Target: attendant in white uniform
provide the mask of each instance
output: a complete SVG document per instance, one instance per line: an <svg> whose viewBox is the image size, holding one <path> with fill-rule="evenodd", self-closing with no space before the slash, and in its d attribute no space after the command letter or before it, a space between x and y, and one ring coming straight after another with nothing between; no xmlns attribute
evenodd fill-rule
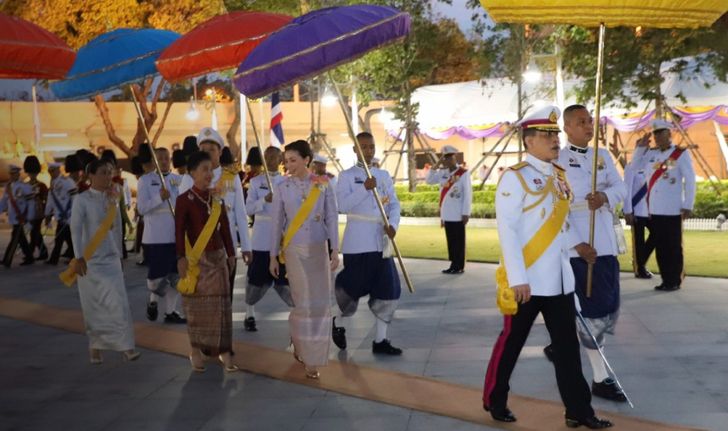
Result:
<svg viewBox="0 0 728 431"><path fill-rule="evenodd" d="M68 224L70 218L72 203L76 190L76 185L75 181L68 177L62 175L60 169L61 163L50 163L48 166L48 171L51 177L51 183L45 209L45 220L46 226L49 226L53 217L56 219L56 225L54 246L46 263L53 265L57 264L60 257L63 244L65 242L72 252L72 248L70 230Z"/></svg>
<svg viewBox="0 0 728 431"><path fill-rule="evenodd" d="M151 321L156 321L158 314L158 303L163 299L164 307L164 323L186 323L182 310L180 296L176 288L179 278L177 268L177 258L175 241L174 216L171 210L178 196L178 188L182 177L170 171L170 153L165 147L159 147L154 150L164 180L165 188L162 188L159 174L155 171L147 173L140 177L137 192L137 209L140 215L144 217L145 225L142 240L145 259L148 267L147 286L150 294L147 304L147 318Z"/></svg>
<svg viewBox="0 0 728 431"><path fill-rule="evenodd" d="M87 334L89 338L90 360L94 365L102 362L101 350L110 350L123 352L124 358L129 361L137 359L140 355L135 349L134 331L133 322L129 306L122 266L122 248L121 221L118 192L112 183L113 166L106 161L96 160L89 163L86 168L86 173L90 182L90 188L80 194L74 199L70 224L75 256L73 267L78 277L78 289ZM111 227L89 261L84 260L84 251L106 217L109 208L116 213Z"/></svg>
<svg viewBox="0 0 728 431"><path fill-rule="evenodd" d="M651 236L654 235L656 257L662 281L654 290L670 292L680 289L684 273L684 265L682 241L682 221L691 216L696 192L696 181L692 161L688 150L676 146L672 143L671 136L672 123L662 120L655 120L652 125L657 148L649 148L649 136L638 141L632 162L634 169L643 170L648 184L646 198L650 221Z"/></svg>
<svg viewBox="0 0 728 431"><path fill-rule="evenodd" d="M257 326L255 318L255 304L260 301L271 286L275 289L280 298L290 307L294 306L285 270L285 265L281 264L278 277L274 278L269 270L271 242L273 237L272 210L273 195L269 187L265 174L259 174L250 180L247 196L246 207L247 212L250 216L255 218L252 235L252 260L248 267L245 301L247 305L246 317L244 321L244 330L252 332L257 331ZM283 160L282 151L277 147L269 146L264 152L265 162L274 189L285 179L279 172L279 168Z"/></svg>
<svg viewBox="0 0 728 431"><path fill-rule="evenodd" d="M635 165L630 163L625 168L624 179L627 190L623 205L623 211L626 223L631 226L633 243L633 265L636 278L645 279L651 279L653 275L646 267L647 262L654 249L654 238L650 233L650 237L645 238L645 230L650 231L649 222L650 222L646 198L647 192L647 179L645 178L644 169Z"/></svg>
<svg viewBox="0 0 728 431"><path fill-rule="evenodd" d="M441 221L445 229L448 249L448 258L451 262L450 267L441 272L448 274L459 274L464 272L466 243L465 229L471 212L472 196L472 187L469 173L465 168L458 165L456 157L458 151L454 146L447 145L442 148L441 164L444 168L439 169L436 165L427 173L426 184L440 184L440 197L439 204Z"/></svg>
<svg viewBox="0 0 728 431"><path fill-rule="evenodd" d="M222 149L225 145L223 138L216 130L207 127L202 129L197 138L199 149L209 154L213 165L213 179L210 187L223 199L228 216L232 239L235 249L240 250L244 263L248 265L252 257L252 249L248 229L248 217L246 211L242 185L237 175L225 175L219 161ZM179 188L180 195L191 188L194 182L190 174L185 174ZM234 288L234 283L236 272L236 264L230 274L230 281L231 299Z"/></svg>
<svg viewBox="0 0 728 431"><path fill-rule="evenodd" d="M375 151L374 137L366 131L356 136L365 160L358 157L358 164L340 173L336 190L339 212L348 216L342 246L344 269L336 276L335 293L340 312L339 319L341 326L337 328L335 319L332 326L332 336L335 344L342 349L346 349L345 320L356 312L360 298L369 296L368 305L376 321L376 334L372 344L373 354L402 355L402 349L393 346L388 338L387 333L401 294L400 282L391 252L390 238L394 238L400 219L400 204L396 195L392 179L387 171L369 166L373 178L367 178L363 163L371 164ZM373 193L375 187L385 208L390 226L386 230ZM390 250L385 257L385 248Z"/></svg>
<svg viewBox="0 0 728 431"><path fill-rule="evenodd" d="M588 323L599 345L603 347L606 334L613 334L619 314L620 300L619 265L617 256L627 250L620 250L619 244L623 239L621 226L615 231L615 223L620 223L614 209L626 197L626 188L615 166L610 154L606 149L600 148L597 153L596 192L592 194L592 177L594 162L594 150L589 146L593 136L593 120L588 110L583 105L571 105L564 110L564 128L568 138L567 146L560 151L558 164L564 168L574 197L568 218L569 229L568 234L570 262L575 276L575 291L580 302L582 315ZM581 342L586 351L593 371L592 395L618 402L627 402L626 398L609 375L592 338L581 326L577 325ZM595 211L594 246L589 246L590 217L591 210ZM588 264L593 264L592 288L591 295L586 297ZM544 349L547 357L551 357L552 345Z"/></svg>
<svg viewBox="0 0 728 431"><path fill-rule="evenodd" d="M510 294L514 309L510 309L504 317L504 327L493 349L484 384L483 405L495 421L516 422L516 417L508 407L509 381L520 353L536 317L541 313L551 337L556 378L560 394L565 407L566 424L570 427L586 426L591 429L600 429L612 426L611 422L595 417L588 384L583 376L576 327L576 314L574 294L574 277L569 260L568 229L567 217L569 202L573 197L563 169L554 163L559 157L558 121L559 112L557 107L547 107L524 118L520 124L527 153L525 161L510 167L502 176L496 191L496 214L499 238L502 250L501 264L496 275L499 291ZM556 424L542 424L543 429L557 428Z"/></svg>
<svg viewBox="0 0 728 431"><path fill-rule="evenodd" d="M33 189L29 184L25 183L20 180L20 167L15 165L9 165L10 181L6 187L0 203L0 213L7 211L8 215L8 221L12 226L11 239L7 246L3 260L4 267L10 267L18 246L20 246L24 255L24 259L20 265L31 265L34 261L32 250L30 244L25 234L25 227L34 216L33 211Z"/></svg>
<svg viewBox="0 0 728 431"><path fill-rule="evenodd" d="M312 172L316 175L322 176L324 175L328 177L330 186L336 191L337 180L335 175L327 171L327 165L329 161L328 157L320 154L315 154L313 158L312 167Z"/></svg>

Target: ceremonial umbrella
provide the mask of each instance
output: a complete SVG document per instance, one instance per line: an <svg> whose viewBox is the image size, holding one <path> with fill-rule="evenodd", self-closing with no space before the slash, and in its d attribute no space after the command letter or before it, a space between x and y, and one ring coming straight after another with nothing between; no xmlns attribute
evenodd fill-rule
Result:
<svg viewBox="0 0 728 431"><path fill-rule="evenodd" d="M0 14L0 79L62 79L70 69L74 61L76 54L65 42L52 33L32 23L17 17Z"/></svg>
<svg viewBox="0 0 728 431"><path fill-rule="evenodd" d="M172 81L187 79L212 72L235 68L246 58L249 53L272 33L291 21L292 17L286 15L262 12L253 12L237 11L215 17L197 26L168 46L161 54L156 62L157 68L165 79ZM260 148L260 143L249 105L248 109L256 140ZM264 170L269 186L269 190L273 190L267 170L264 164Z"/></svg>
<svg viewBox="0 0 728 431"><path fill-rule="evenodd" d="M606 27L626 26L633 27L678 28L694 28L702 26L709 26L728 10L728 0L644 0L638 3L624 0L481 0L481 4L495 21L528 24L566 24L586 26L599 26L598 54L595 99L595 113L593 145L594 149L592 172L592 194L596 191L598 165L599 125L604 64L604 42ZM590 223L589 244L593 246L594 240L595 210L590 212ZM589 264L587 276L587 297L591 296L593 265Z"/></svg>
<svg viewBox="0 0 728 431"><path fill-rule="evenodd" d="M274 33L253 50L238 68L234 80L236 86L240 92L250 97L260 97L292 83L329 71L339 65L353 60L373 50L395 42L407 36L410 30L410 18L408 14L389 7L373 5L354 5L320 9L298 17L282 29ZM391 243L410 293L415 291L396 243L393 238ZM359 157L364 160L363 154L353 132L350 119L339 94L339 100L347 120L347 125ZM385 228L390 226L386 213L377 189L371 189L378 206ZM371 178L369 167L363 164L367 177Z"/></svg>
<svg viewBox="0 0 728 431"><path fill-rule="evenodd" d="M404 38L410 31L410 18L408 14L389 7L373 5L355 5L320 9L296 18L286 26L266 39L242 62L235 75L234 82L239 91L249 97L256 98L270 93L289 84L320 74L341 64L354 60L370 51Z"/></svg>
<svg viewBox="0 0 728 431"><path fill-rule="evenodd" d="M59 99L78 99L101 93L151 77L158 73L154 62L163 50L178 38L179 34L171 31L151 29L118 29L100 35L79 49L76 60L66 79L52 84L51 89ZM152 145L139 105L132 91L132 99L147 140ZM154 152L152 151L153 160L163 188L165 188L165 183ZM173 213L172 203L168 200L169 209Z"/></svg>

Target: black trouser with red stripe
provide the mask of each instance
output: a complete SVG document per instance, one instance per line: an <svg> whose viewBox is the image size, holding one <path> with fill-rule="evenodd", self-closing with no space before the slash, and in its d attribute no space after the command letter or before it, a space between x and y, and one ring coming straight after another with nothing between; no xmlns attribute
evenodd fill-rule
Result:
<svg viewBox="0 0 728 431"><path fill-rule="evenodd" d="M576 314L574 300L574 293L565 295L551 296L533 296L526 304L519 304L518 312L512 316L504 316L504 327L494 347L485 378L483 404L495 411L501 411L507 407L509 385L509 381L519 355L537 315L541 312L550 335L557 383L562 400L566 408L566 416L572 419L585 419L594 416L594 411L591 406L591 396L590 389L582 373L579 345L576 330Z"/></svg>
<svg viewBox="0 0 728 431"><path fill-rule="evenodd" d="M669 286L681 286L683 273L682 224L682 217L679 215L674 216L660 215L651 215L650 220L650 236L654 238L656 258L661 277L664 285Z"/></svg>

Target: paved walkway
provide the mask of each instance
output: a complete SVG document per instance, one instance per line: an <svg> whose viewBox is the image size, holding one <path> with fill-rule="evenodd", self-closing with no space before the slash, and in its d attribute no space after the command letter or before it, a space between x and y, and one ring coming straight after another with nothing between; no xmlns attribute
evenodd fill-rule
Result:
<svg viewBox="0 0 728 431"><path fill-rule="evenodd" d="M145 350L140 362L125 364L112 354L102 366L87 365L86 337L0 317L0 387L14 389L0 393L0 429L47 429L51 426L68 429L284 429L492 429L486 427L244 373L228 376L213 367L203 375L192 375L184 358ZM728 320L724 311L728 303L728 280L689 278L683 290L675 293L654 293L652 284L623 275L623 308L617 335L610 340L607 355L636 404L636 410L596 399L596 408L637 417L716 430L724 429L728 419ZM339 353L332 345L332 359L434 378L479 389L487 359L502 322L493 302L493 265L471 264L463 276L440 275L441 262L407 260L417 291L414 295L405 293L390 334L395 344L406 349L402 358L377 358L370 353L373 319L364 306L347 329L350 349ZM62 287L55 277L61 269L40 265L0 271L0 295L62 308L79 309L76 291ZM511 382L514 393L558 402L552 367L540 354L548 338L542 322L537 322ZM234 312L236 340L283 350L288 344L286 309L272 291L258 306L259 333L243 333L242 277L237 284ZM127 285L135 319L144 322L145 270L134 265L133 258L126 263Z"/></svg>

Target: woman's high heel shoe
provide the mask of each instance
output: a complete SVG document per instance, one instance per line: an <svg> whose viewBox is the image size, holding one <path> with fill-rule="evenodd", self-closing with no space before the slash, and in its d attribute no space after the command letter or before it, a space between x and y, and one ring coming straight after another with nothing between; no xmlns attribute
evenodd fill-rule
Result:
<svg viewBox="0 0 728 431"><path fill-rule="evenodd" d="M310 379L317 380L320 378L320 374L318 370L314 368L315 369L310 369L304 365L306 377Z"/></svg>
<svg viewBox="0 0 728 431"><path fill-rule="evenodd" d="M123 352L123 357L125 361L129 362L137 360L141 355L141 353L137 351L133 350L129 350L131 351L127 351Z"/></svg>
<svg viewBox="0 0 728 431"><path fill-rule="evenodd" d="M197 364L192 356L189 356L190 364L191 362L192 370L195 372L201 373L205 371L206 367L202 364Z"/></svg>
<svg viewBox="0 0 728 431"><path fill-rule="evenodd" d="M224 371L228 373L236 372L240 371L239 367L236 365L230 362L231 363L226 363L222 355L221 356L220 354L219 359L222 364L224 368Z"/></svg>

